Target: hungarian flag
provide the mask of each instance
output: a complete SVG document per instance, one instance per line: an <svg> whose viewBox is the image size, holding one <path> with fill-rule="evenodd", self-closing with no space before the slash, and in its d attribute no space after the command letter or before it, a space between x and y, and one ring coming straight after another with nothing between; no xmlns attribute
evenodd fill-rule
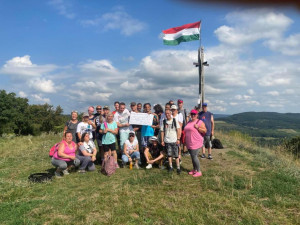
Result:
<svg viewBox="0 0 300 225"><path fill-rule="evenodd" d="M200 29L201 21L193 23L183 25L178 27L171 28L166 30L163 30L163 43L166 45L178 45L182 42L186 42L195 40L199 40L200 36Z"/></svg>

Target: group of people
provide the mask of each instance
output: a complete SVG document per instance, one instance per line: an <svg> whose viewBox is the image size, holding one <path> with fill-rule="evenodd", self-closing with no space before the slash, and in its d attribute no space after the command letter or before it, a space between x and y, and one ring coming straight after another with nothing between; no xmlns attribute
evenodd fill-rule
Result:
<svg viewBox="0 0 300 225"><path fill-rule="evenodd" d="M152 112L150 103L143 104L134 102L130 102L130 110L127 110L125 102L114 102L115 111L111 111L108 106L101 107L99 104L96 108L96 114L94 111L95 107L90 106L87 113L83 113L81 123L78 119L78 115L77 111L72 111L70 120L66 122L63 133L63 139L52 158L52 164L57 168L54 174L58 177L69 174L70 167L79 167L78 172L83 173L95 170L95 164L105 160L107 156L113 156L115 161L115 167L119 168L118 158L122 160L121 166L124 167L129 163L130 167L134 166L137 170L143 163L147 164L145 169L150 169L156 164L159 168L164 169L167 163L169 172L173 172L173 160L175 159L177 174L181 173L180 163L181 161L181 155L190 155L192 160L193 169L188 173L194 177L198 177L202 175L198 156L202 148L201 158L206 158L205 149L208 149L208 159L212 160L211 150L212 146L211 142L211 138L214 134L214 123L213 114L207 110L207 103L202 103L202 110L196 108L188 112L183 106L183 100L179 99L176 104L171 100L165 104L164 110L160 104L154 105ZM132 113L143 113L152 114L153 120L151 125L130 124L130 117Z"/></svg>

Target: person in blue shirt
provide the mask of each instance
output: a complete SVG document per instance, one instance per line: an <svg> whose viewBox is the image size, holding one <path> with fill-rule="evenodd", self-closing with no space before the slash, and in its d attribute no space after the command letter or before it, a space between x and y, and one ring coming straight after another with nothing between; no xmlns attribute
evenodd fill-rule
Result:
<svg viewBox="0 0 300 225"><path fill-rule="evenodd" d="M201 158L206 158L205 153L205 148L209 149L208 150L208 159L212 160L213 159L211 153L212 145L211 141L212 137L214 134L214 121L213 114L207 110L207 103L203 103L202 106L202 110L198 115L198 119L203 121L206 127L207 131L204 137L203 145L202 149L202 153Z"/></svg>

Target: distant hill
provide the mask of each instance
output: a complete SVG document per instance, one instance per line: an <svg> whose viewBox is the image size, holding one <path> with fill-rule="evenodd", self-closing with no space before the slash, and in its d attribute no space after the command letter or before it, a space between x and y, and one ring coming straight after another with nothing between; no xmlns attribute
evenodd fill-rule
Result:
<svg viewBox="0 0 300 225"><path fill-rule="evenodd" d="M225 117L216 119L217 120L219 120L238 125L249 127L267 129L300 129L300 113L286 113L266 112L243 112L245 113L234 114L230 116Z"/></svg>
<svg viewBox="0 0 300 225"><path fill-rule="evenodd" d="M213 114L214 118L215 119L227 117L232 115L230 114Z"/></svg>
<svg viewBox="0 0 300 225"><path fill-rule="evenodd" d="M275 145L280 144L283 138L289 138L297 136L300 136L300 113L286 113L264 112L243 112L245 113L234 114L227 117L216 118L216 130L229 131L236 130L249 135L253 137L257 142L261 144Z"/></svg>

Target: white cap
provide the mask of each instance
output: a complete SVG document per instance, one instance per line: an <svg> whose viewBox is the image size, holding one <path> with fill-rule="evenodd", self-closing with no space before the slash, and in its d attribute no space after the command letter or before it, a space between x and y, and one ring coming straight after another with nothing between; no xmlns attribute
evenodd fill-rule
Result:
<svg viewBox="0 0 300 225"><path fill-rule="evenodd" d="M172 109L173 109L177 110L177 106L176 105L172 105L171 108Z"/></svg>

